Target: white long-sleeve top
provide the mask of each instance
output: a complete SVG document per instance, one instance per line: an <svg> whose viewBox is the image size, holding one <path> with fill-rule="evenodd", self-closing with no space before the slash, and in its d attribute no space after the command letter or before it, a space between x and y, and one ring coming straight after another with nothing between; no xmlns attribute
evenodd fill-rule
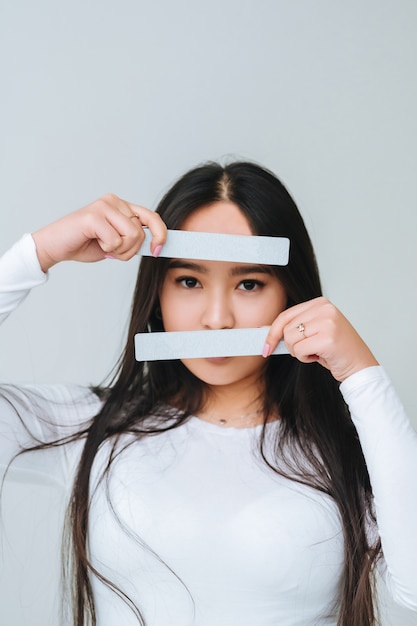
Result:
<svg viewBox="0 0 417 626"><path fill-rule="evenodd" d="M101 473L107 461L111 443L103 443L93 466L89 548L94 565L129 595L142 610L149 626L336 626L337 600L343 565L343 539L340 518L333 500L317 491L276 475L260 460L256 446L261 427L243 429L219 427L194 417L182 426L164 434L136 441L127 435L120 443L120 453L114 461L108 479L100 482ZM339 386L350 409L366 459L374 492L379 534L382 540L386 583L395 601L417 611L417 437L383 368L371 367L354 374ZM30 446L34 436L46 441L71 433L100 410L100 402L88 389L65 385L33 385L0 396L0 465L6 466L20 446ZM27 296L30 289L47 281L38 264L33 238L26 236L0 259L0 322ZM62 447L20 455L12 466L33 479L47 477L67 488L71 483L83 444L79 441ZM97 580L93 582L99 626L137 626L137 621L123 602ZM278 421L269 425L269 429L279 428Z"/></svg>

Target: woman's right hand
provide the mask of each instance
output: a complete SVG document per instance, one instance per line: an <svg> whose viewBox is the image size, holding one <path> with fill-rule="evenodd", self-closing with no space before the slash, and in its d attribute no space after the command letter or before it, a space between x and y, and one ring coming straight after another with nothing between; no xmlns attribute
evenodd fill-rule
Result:
<svg viewBox="0 0 417 626"><path fill-rule="evenodd" d="M83 262L93 262L108 258L128 260L138 252L145 236L142 226L148 226L152 234L151 250L154 256L158 255L166 239L166 227L159 215L150 210L123 200L112 194L107 194L83 208L65 216L33 233L39 261L42 269L45 273L54 265L65 260L73 260Z"/></svg>

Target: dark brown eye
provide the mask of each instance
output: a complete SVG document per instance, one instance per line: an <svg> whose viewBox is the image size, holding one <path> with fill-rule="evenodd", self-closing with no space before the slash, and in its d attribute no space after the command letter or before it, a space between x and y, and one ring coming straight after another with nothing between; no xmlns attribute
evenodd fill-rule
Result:
<svg viewBox="0 0 417 626"><path fill-rule="evenodd" d="M263 282L262 284L261 281L252 279L251 280L247 279L249 280L245 280L240 283L239 288L243 290L244 291L252 291L259 287L263 286Z"/></svg>
<svg viewBox="0 0 417 626"><path fill-rule="evenodd" d="M192 277L181 277L176 280L177 283L182 284L185 288L189 289L193 289L194 288L199 284L198 280Z"/></svg>

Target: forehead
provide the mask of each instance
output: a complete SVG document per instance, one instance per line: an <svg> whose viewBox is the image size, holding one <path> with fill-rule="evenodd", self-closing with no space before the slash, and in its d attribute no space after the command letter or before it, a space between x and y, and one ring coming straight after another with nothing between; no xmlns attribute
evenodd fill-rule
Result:
<svg viewBox="0 0 417 626"><path fill-rule="evenodd" d="M191 231L243 235L252 235L253 233L245 216L237 205L229 201L219 201L199 208L186 218L182 224L180 229Z"/></svg>

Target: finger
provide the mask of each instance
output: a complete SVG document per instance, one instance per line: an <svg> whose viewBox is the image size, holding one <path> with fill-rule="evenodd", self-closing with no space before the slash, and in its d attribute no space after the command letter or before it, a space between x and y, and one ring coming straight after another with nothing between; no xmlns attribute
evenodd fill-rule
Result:
<svg viewBox="0 0 417 626"><path fill-rule="evenodd" d="M283 326L282 322L279 317L271 324L271 325L267 335L265 341L262 352L262 357L266 358L274 351L277 346L279 342L283 337Z"/></svg>
<svg viewBox="0 0 417 626"><path fill-rule="evenodd" d="M101 199L112 210L116 209L126 218L130 220L129 225L124 219L120 220L114 213L108 216L110 221L118 228L122 236L130 239L122 244L119 249L114 251L118 258L129 257L133 252L136 254L144 240L144 236L142 226L147 226L150 230L152 234L151 250L154 256L158 256L164 243L165 243L167 234L167 228L161 217L153 211L142 206L132 203L126 201L113 194L108 194ZM138 241L137 237L137 232L141 233Z"/></svg>
<svg viewBox="0 0 417 626"><path fill-rule="evenodd" d="M96 239L99 246L105 254L116 254L122 251L122 249L124 242L120 227L117 223L117 219L112 220L105 216L103 219L97 220L94 226L94 230L93 234Z"/></svg>
<svg viewBox="0 0 417 626"><path fill-rule="evenodd" d="M105 194L100 200L106 208L115 209L127 217L128 217L134 214L130 207L128 202L114 194Z"/></svg>
<svg viewBox="0 0 417 626"><path fill-rule="evenodd" d="M315 310L322 305L323 298L317 298L293 306L281 312L271 326L266 339L262 354L266 357L272 353L282 338L284 340L291 354L292 354L292 345L301 340L304 336L300 334L289 334L289 330L296 331L303 320L309 320L313 319Z"/></svg>
<svg viewBox="0 0 417 626"><path fill-rule="evenodd" d="M321 330L321 320L313 314L313 311L307 311L302 314L302 318L299 317L292 321L284 327L284 339L288 346L292 347L305 340L317 335ZM301 318L304 321L300 321Z"/></svg>
<svg viewBox="0 0 417 626"><path fill-rule="evenodd" d="M306 319L306 315L311 316L316 313L325 305L330 303L325 297L319 297L295 305L283 311L279 316L282 321L283 325L292 324L290 323L298 324L302 320Z"/></svg>
<svg viewBox="0 0 417 626"><path fill-rule="evenodd" d="M313 336L305 337L297 341L292 345L291 354L301 362L308 363L319 361L325 364L325 360L322 361L320 353L323 351L323 343L318 333Z"/></svg>
<svg viewBox="0 0 417 626"><path fill-rule="evenodd" d="M166 241L167 235L167 228L161 217L155 212L138 205L128 203L129 206L133 214L137 215L142 225L148 227L152 234L151 250L153 255L157 257L160 252L162 247Z"/></svg>
<svg viewBox="0 0 417 626"><path fill-rule="evenodd" d="M110 251L122 260L127 260L137 253L145 238L145 234L139 221L136 216L128 215L117 210L109 210L106 215L106 220L119 235L119 243Z"/></svg>
<svg viewBox="0 0 417 626"><path fill-rule="evenodd" d="M100 246L107 255L122 260L127 260L137 253L145 237L140 221L136 215L132 213L129 203L112 194L107 194L95 203L93 218L96 229L98 242Z"/></svg>

